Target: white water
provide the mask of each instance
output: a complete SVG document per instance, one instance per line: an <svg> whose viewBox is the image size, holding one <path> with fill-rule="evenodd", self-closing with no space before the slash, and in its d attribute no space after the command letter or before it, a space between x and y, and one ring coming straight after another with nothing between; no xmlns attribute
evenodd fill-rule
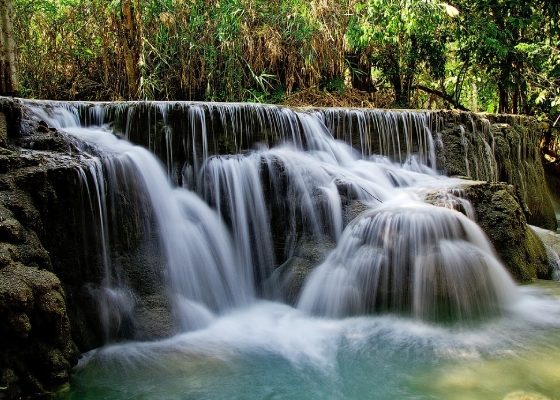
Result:
<svg viewBox="0 0 560 400"><path fill-rule="evenodd" d="M448 360L477 359L521 352L529 340L538 341L550 330L560 328L560 309L557 302L517 289L477 224L454 209L473 215L470 205L454 187L461 181L440 176L435 172L435 141L424 118L412 118L415 130L399 119L406 114L390 113L378 122L393 127L396 119L405 125L404 135L378 134L384 155L392 155L393 160L369 153L371 135L360 136L361 152L333 138L325 123L330 115L266 108L256 111L278 122L275 127L285 129L280 145L270 148L265 145L244 155L212 156L205 144L202 153L193 150L201 140L192 137L193 163L182 167L184 188L174 188L170 183L172 152L168 151L167 171L149 151L114 136L109 125L80 127L77 107L55 107L47 111L40 105L27 105L31 115L90 145L82 147L85 157L95 171L96 185L90 191L98 201L107 272L100 294L110 315L133 314L134 298L110 262L106 195L120 185L142 193L144 214L152 214L163 253L167 286L175 315L183 333L162 341L113 345L88 354L80 363L84 382L100 391L91 398L126 398L143 396L169 398L399 398L432 398L400 386L410 376ZM329 237L337 246L307 278L297 309L279 303L258 301L257 296L272 297L264 282L274 273L278 257L291 258L303 236ZM192 111L188 122L202 131L204 144L207 119ZM358 204L365 210L350 222L345 219L345 207ZM237 121L229 114L234 105L219 109L221 118L238 127L247 121ZM424 202L425 196L444 190L437 207ZM431 321L458 321L466 324L455 326L433 325ZM283 243L284 255L276 254L276 239ZM104 117L101 112L92 119L101 124ZM119 322L119 318L107 316L105 323ZM166 141L172 141L172 131L167 131ZM382 312L377 318L362 316ZM422 133L418 138L411 137L413 131Z"/></svg>
<svg viewBox="0 0 560 400"><path fill-rule="evenodd" d="M240 262L234 249L230 233L214 211L209 208L200 198L191 192L180 188L173 188L160 162L147 150L118 138L104 126L83 128L74 114L64 108L52 110L50 115L41 108L30 108L35 118L45 120L52 126L92 146L103 158L85 153L87 164L95 166L102 162L106 176L95 175L97 188L105 188L110 178L121 174L135 181L136 189L146 193L147 206L154 215L161 247L164 251L165 272L170 298L174 306L174 311L185 330L202 327L208 320L208 315L214 312L221 312L248 303L253 297L253 291L250 267ZM116 311L126 308L130 309L133 305L121 306L123 296L114 296L113 283L110 278L105 278L103 290L96 292L105 312ZM102 231L103 251L107 252L107 222L103 216ZM110 277L114 273L106 263L106 276ZM106 203L99 209L104 216ZM98 194L105 191L97 190Z"/></svg>
<svg viewBox="0 0 560 400"><path fill-rule="evenodd" d="M260 302L217 319L207 328L155 342L117 344L93 351L85 355L79 364L73 388L64 399L107 399L148 398L175 399L195 398L208 399L260 399L267 398L290 399L442 399L501 399L513 391L539 392L553 397L560 388L560 371L555 361L559 353L560 308L557 301L525 290L523 294L524 301L519 303L503 318L469 328L451 328L394 316L362 317L340 319L312 318L300 311L281 304Z"/></svg>
<svg viewBox="0 0 560 400"><path fill-rule="evenodd" d="M416 201L399 199L390 201L356 218L346 229L337 247L323 264L314 270L301 296L299 307L311 313L336 317L368 313L375 310L388 311L411 311L416 317L436 321L457 317L461 320L492 314L515 301L515 287L511 279L496 259L480 228L473 222L457 211L439 208Z"/></svg>
<svg viewBox="0 0 560 400"><path fill-rule="evenodd" d="M365 159L348 145L333 139L318 113L290 113L278 108L280 126L291 127L292 133L284 135L284 144L270 149L264 147L247 155L209 157L205 148L196 184L185 182L185 186L194 186L217 211L210 210L198 196L186 189L172 188L160 163L146 150L114 136L107 126L80 127L78 109L71 106L47 108L29 104L29 114L94 147L103 158L103 167L113 193L121 182L115 176L134 179L134 190L144 192L148 206L155 219L166 266L166 277L175 313L185 329L201 328L212 313L219 312L251 302L256 288L264 296L273 296L262 285L275 271L274 239L284 241L284 257L289 259L303 234L315 237L329 236L338 245L327 260L309 275L298 305L309 313L337 317L381 311L410 313L418 318L464 320L499 313L515 296L515 285L498 261L482 231L470 220L458 212L422 203L423 197L434 190L453 187L458 181L437 175L426 163L435 164L434 142L426 119L414 118L414 127L404 123L404 143L397 134L392 142L385 134L378 138L385 152L393 151L400 157L405 148L407 155L401 166L377 155ZM100 214L106 216L105 186L100 177L99 156L89 156L94 167ZM370 209L345 227L344 206L356 202ZM102 218L103 253L108 253L108 220ZM107 260L105 286L115 291L111 276L116 275ZM468 211L468 202L458 194L449 194ZM92 120L102 122L104 114L95 107ZM387 113L385 122L395 125L395 115L410 115ZM200 125L204 135L206 118L190 123ZM412 153L412 142L418 143L419 154ZM270 213L283 210L273 221ZM286 237L272 237L279 229ZM232 238L228 232L224 219L230 223ZM188 113L187 118L202 117L195 113ZM165 140L169 141L170 130L165 129ZM280 220L286 227L271 226ZM414 141L412 131L422 132ZM164 124L168 115L162 111ZM294 134L297 125L300 135Z"/></svg>

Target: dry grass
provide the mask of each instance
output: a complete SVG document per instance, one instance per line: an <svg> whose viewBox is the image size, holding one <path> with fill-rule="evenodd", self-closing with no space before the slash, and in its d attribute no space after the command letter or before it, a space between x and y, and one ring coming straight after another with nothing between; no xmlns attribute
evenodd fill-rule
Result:
<svg viewBox="0 0 560 400"><path fill-rule="evenodd" d="M334 92L322 91L316 87L312 87L292 94L285 97L281 103L288 106L295 107L339 107L362 108L390 108L393 102L391 93L380 92L370 93L357 90L358 89L348 88L340 92Z"/></svg>

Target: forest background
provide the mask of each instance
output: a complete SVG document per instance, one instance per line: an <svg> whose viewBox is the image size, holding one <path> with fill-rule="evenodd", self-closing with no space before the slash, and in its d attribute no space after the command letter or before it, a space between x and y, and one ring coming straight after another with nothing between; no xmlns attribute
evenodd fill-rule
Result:
<svg viewBox="0 0 560 400"><path fill-rule="evenodd" d="M264 102L268 103L420 108L456 108L477 111L533 114L553 122L560 111L560 6L558 0L457 0L447 3L429 0L35 0L0 0L0 20L12 24L13 56L17 70L12 92L31 98L82 100L184 100ZM0 46L0 70L5 72L10 50L4 29Z"/></svg>

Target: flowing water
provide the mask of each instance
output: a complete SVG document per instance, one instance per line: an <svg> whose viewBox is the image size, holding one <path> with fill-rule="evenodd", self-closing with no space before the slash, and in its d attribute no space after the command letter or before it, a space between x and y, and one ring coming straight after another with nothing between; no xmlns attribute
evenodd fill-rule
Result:
<svg viewBox="0 0 560 400"><path fill-rule="evenodd" d="M179 108L191 135L182 139L183 158L178 152L169 114L178 108L164 103L154 104L159 123L148 124L147 146L164 160L165 166L151 152L117 136L133 137L130 117L122 130L107 116L135 108L104 104L54 103L26 103L27 118L45 121L74 141L89 168L81 172L99 222L104 277L96 292L109 344L83 355L70 386L58 396L65 399L469 399L560 398L560 304L556 282L544 287L517 287L500 263L486 237L472 219L472 210L457 188L465 182L439 175L436 168L437 133L429 114L405 112L363 114L351 110L353 127L334 122L339 111L295 111L267 106L181 104ZM111 343L112 325L134 318L139 295L111 259L112 231L110 214L116 192L128 198L129 206L144 234L157 239L166 295L171 306L176 335L158 340ZM280 269L297 276L302 270L289 270L306 245L320 252L302 279L301 293L293 299L286 295L292 285L276 278ZM231 128L221 133L233 142L234 152L220 155L220 143L210 133L217 120ZM264 127L268 133L258 146L248 145L253 134ZM444 208L424 202L427 195L440 192ZM357 146L358 152L335 136Z"/></svg>

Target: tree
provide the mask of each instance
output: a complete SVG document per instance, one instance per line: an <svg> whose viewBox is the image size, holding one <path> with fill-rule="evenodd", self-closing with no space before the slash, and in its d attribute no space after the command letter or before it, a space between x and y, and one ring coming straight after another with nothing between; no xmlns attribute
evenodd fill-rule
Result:
<svg viewBox="0 0 560 400"><path fill-rule="evenodd" d="M0 94L5 95L14 95L18 93L18 82L16 73L15 54L15 44L13 34L13 7L12 0L0 0Z"/></svg>
<svg viewBox="0 0 560 400"><path fill-rule="evenodd" d="M133 99L138 99L140 94L141 74L140 68L143 63L143 36L141 12L139 0L122 0L120 10L120 20L117 25L118 29L118 35L122 49L125 64L128 88L128 98Z"/></svg>
<svg viewBox="0 0 560 400"><path fill-rule="evenodd" d="M460 27L456 33L457 42L459 46L459 58L464 64L477 70L482 70L493 79L498 91L498 112L529 112L527 73L528 61L527 54L518 46L525 42L536 43L541 42L555 30L554 15L558 8L551 0L456 0L456 4L460 10Z"/></svg>
<svg viewBox="0 0 560 400"><path fill-rule="evenodd" d="M410 105L410 98L417 76L422 69L429 71L434 78L439 79L444 76L446 32L445 18L453 13L454 8L446 4L428 0L370 0L356 4L356 15L350 22L347 37L351 47L366 53L370 56L373 66L379 68L394 89L396 103L401 106L406 107Z"/></svg>

